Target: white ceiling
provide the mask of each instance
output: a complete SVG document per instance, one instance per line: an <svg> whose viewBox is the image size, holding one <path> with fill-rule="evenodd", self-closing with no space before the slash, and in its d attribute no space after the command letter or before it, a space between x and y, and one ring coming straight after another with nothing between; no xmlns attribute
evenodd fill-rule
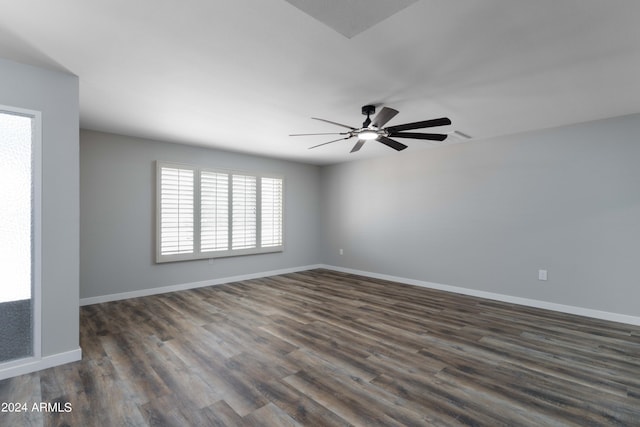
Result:
<svg viewBox="0 0 640 427"><path fill-rule="evenodd" d="M310 150L306 148L330 140L325 137L288 137L290 133L339 132L343 129L309 119L316 116L358 127L363 120L360 106L370 103L392 107L401 112L388 125L448 116L454 123L441 131L459 130L477 139L640 112L640 0L418 0L350 38L283 0L218 1L214 0L55 0L0 0L0 57L71 72L80 78L81 124L83 128L285 158L321 165L380 155L406 155L433 145L427 141L403 140L410 147L400 154L376 142L367 143L359 153L349 154L354 139Z"/></svg>

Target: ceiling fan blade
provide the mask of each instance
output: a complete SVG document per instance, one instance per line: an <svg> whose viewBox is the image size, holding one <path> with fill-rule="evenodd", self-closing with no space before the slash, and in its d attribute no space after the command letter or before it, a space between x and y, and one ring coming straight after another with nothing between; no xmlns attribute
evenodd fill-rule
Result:
<svg viewBox="0 0 640 427"><path fill-rule="evenodd" d="M423 121L404 124L390 127L385 129L390 133L400 132L400 131L416 129L432 127L449 125L451 124L451 120L445 117L441 118Z"/></svg>
<svg viewBox="0 0 640 427"><path fill-rule="evenodd" d="M351 135L345 138L341 138L327 142L310 147L308 148L311 149L325 145L335 142L343 140L349 139L352 137Z"/></svg>
<svg viewBox="0 0 640 427"><path fill-rule="evenodd" d="M379 136L377 140L378 141L398 151L404 150L407 146L401 143L387 137L383 136Z"/></svg>
<svg viewBox="0 0 640 427"><path fill-rule="evenodd" d="M376 115L372 123L374 127L380 128L393 118L394 116L398 114L398 111L394 109L386 107L383 107L381 111Z"/></svg>
<svg viewBox="0 0 640 427"><path fill-rule="evenodd" d="M365 142L365 140L359 139L354 146L350 152L353 153L359 151L361 147L362 147Z"/></svg>
<svg viewBox="0 0 640 427"><path fill-rule="evenodd" d="M353 130L357 129L355 128L350 126L335 122L319 118L312 117L312 119L322 121L328 123L346 128Z"/></svg>
<svg viewBox="0 0 640 427"><path fill-rule="evenodd" d="M390 137L401 138L415 139L428 140L439 141L443 141L449 136L446 134L423 133L397 132L392 132L388 134Z"/></svg>
<svg viewBox="0 0 640 427"><path fill-rule="evenodd" d="M315 133L297 134L289 134L289 136L306 136L325 135L346 135L350 134L346 132L342 133L338 133L334 132L335 133Z"/></svg>

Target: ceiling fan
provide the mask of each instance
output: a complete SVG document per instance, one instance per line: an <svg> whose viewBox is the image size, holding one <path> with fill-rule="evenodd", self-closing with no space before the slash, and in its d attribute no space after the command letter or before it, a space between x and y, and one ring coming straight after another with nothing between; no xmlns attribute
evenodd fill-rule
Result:
<svg viewBox="0 0 640 427"><path fill-rule="evenodd" d="M347 132L329 133L291 134L291 136L334 135L343 135L344 137L310 147L309 149L315 148L335 142L352 138L357 136L358 140L352 149L351 153L359 151L367 140L374 140L380 142L398 151L404 150L407 146L391 138L400 138L442 141L447 138L448 134L404 132L411 130L450 125L452 121L446 117L404 124L382 128L385 124L398 114L397 110L387 107L383 107L377 115L371 120L370 115L375 114L375 106L371 105L366 105L362 107L362 114L367 116L361 127L357 128L324 119L312 117L312 119L321 121L349 129Z"/></svg>

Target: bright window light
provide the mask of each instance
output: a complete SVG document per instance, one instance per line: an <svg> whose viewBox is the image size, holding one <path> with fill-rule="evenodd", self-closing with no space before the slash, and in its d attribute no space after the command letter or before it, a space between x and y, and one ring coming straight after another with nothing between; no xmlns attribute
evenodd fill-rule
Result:
<svg viewBox="0 0 640 427"><path fill-rule="evenodd" d="M32 142L32 118L0 111L0 270L0 303L31 299L31 255L32 181L31 154Z"/></svg>

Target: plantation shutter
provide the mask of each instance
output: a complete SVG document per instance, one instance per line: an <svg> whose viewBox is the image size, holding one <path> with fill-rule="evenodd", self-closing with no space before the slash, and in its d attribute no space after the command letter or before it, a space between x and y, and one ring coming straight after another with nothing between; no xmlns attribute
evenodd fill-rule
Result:
<svg viewBox="0 0 640 427"><path fill-rule="evenodd" d="M201 176L201 252L218 251L225 251L229 249L229 205L228 201L229 193L229 175L226 173L219 173L206 171L202 171Z"/></svg>
<svg viewBox="0 0 640 427"><path fill-rule="evenodd" d="M233 174L232 177L232 250L255 248L257 236L256 223L257 211L256 188L257 180L256 176L242 175Z"/></svg>
<svg viewBox="0 0 640 427"><path fill-rule="evenodd" d="M261 180L261 247L268 247L281 246L283 239L283 180L280 178L273 178L263 177Z"/></svg>
<svg viewBox="0 0 640 427"><path fill-rule="evenodd" d="M162 167L160 181L160 255L186 254L194 252L194 245L193 241L194 231L194 170L169 167Z"/></svg>
<svg viewBox="0 0 640 427"><path fill-rule="evenodd" d="M207 169L189 165L156 161L156 263L278 252L284 251L283 236L283 197L284 177L276 175L265 175L247 172L237 172L220 169Z"/></svg>

